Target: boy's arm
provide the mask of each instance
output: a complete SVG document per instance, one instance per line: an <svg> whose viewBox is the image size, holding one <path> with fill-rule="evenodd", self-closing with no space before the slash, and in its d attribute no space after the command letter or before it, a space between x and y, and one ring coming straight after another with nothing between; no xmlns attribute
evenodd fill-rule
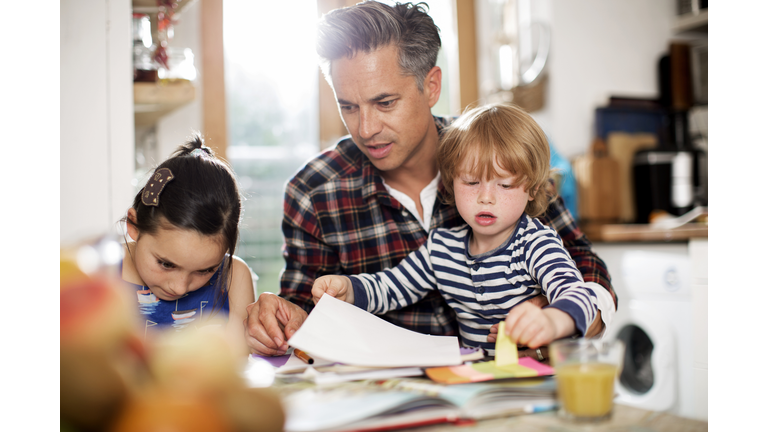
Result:
<svg viewBox="0 0 768 432"><path fill-rule="evenodd" d="M405 257L396 267L372 274L362 274L349 277L353 293L353 301L355 305L372 313L379 314L411 305L422 299L431 291L437 288L437 284L429 254L429 241Z"/></svg>
<svg viewBox="0 0 768 432"><path fill-rule="evenodd" d="M532 278L539 283L550 304L544 309L555 308L569 315L575 323L575 332L582 336L586 334L589 325L595 320L597 312L597 298L593 291L586 286L581 275L568 255L556 233L548 228L544 228L533 233L527 240L524 247L525 263Z"/></svg>
<svg viewBox="0 0 768 432"><path fill-rule="evenodd" d="M597 335L603 331L606 325L610 324L618 305L618 299L611 285L611 279L605 264L591 249L592 245L576 224L571 213L567 209L562 197L558 196L548 207L546 213L538 218L543 223L555 229L561 237L564 246L571 256L587 285L594 290L598 298L599 320L594 320L586 335L590 337ZM597 289L604 289L598 293Z"/></svg>

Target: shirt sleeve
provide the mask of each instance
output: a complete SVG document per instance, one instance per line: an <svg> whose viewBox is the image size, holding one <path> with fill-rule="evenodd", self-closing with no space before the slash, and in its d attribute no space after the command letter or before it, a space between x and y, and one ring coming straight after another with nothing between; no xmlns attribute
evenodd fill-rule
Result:
<svg viewBox="0 0 768 432"><path fill-rule="evenodd" d="M613 301L614 311L618 306L618 299L611 283L611 279L605 264L592 250L591 243L577 225L559 194L554 201L548 207L545 214L538 218L541 222L555 229L561 238L564 246L574 261L585 282L593 282L603 287L608 293Z"/></svg>
<svg viewBox="0 0 768 432"><path fill-rule="evenodd" d="M424 298L431 291L437 288L437 284L429 253L428 242L412 252L401 261L396 267L372 274L362 274L350 277L354 291L355 305L372 313L379 314L411 305Z"/></svg>
<svg viewBox="0 0 768 432"><path fill-rule="evenodd" d="M280 277L280 296L303 308L308 314L314 307L311 291L315 278L327 274L339 274L340 261L335 251L322 240L322 234L315 209L311 200L311 195L300 188L300 184L294 179L287 184L284 199L284 214L282 224L282 228L284 239L283 254L285 262L285 268Z"/></svg>
<svg viewBox="0 0 768 432"><path fill-rule="evenodd" d="M596 317L597 309L597 295L588 287L554 231L545 228L536 231L527 239L524 249L526 266L530 274L540 285L550 304L549 306L560 310L568 314L574 321L577 333L583 336Z"/></svg>

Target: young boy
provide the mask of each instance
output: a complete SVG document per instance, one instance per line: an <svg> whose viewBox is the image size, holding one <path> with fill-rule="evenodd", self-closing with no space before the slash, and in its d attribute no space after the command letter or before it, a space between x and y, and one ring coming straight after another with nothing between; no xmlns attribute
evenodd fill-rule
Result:
<svg viewBox="0 0 768 432"><path fill-rule="evenodd" d="M494 344L487 340L490 328L506 318L506 330L513 342L535 348L574 334L583 336L596 316L597 300L594 292L587 287L556 231L540 223L535 217L543 213L551 198L549 179L549 150L547 138L532 118L517 107L499 104L476 108L465 113L453 123L443 136L437 156L442 181L449 199L454 202L466 225L451 229L439 228L430 232L428 241L394 268L377 273L352 276L324 276L316 279L311 292L316 303L326 293L377 314L410 305L437 289L457 315L462 343L467 346L480 347L495 355ZM549 306L539 308L527 301L543 292L549 300Z"/></svg>

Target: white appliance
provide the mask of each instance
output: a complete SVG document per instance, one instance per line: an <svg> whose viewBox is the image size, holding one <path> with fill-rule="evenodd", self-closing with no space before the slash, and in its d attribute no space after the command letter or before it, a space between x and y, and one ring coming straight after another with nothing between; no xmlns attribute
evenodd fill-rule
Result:
<svg viewBox="0 0 768 432"><path fill-rule="evenodd" d="M693 327L691 277L691 263L687 244L673 243L623 243L619 244L599 243L594 245L595 252L605 261L612 278L612 283L619 298L619 307L605 336L609 339L622 338L627 348L624 365L617 385L617 403L658 411L664 411L686 417L694 417L693 350Z"/></svg>

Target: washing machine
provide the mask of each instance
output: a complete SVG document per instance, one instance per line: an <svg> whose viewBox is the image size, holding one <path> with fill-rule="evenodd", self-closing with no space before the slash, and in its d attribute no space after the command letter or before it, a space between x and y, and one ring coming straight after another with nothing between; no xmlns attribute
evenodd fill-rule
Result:
<svg viewBox="0 0 768 432"><path fill-rule="evenodd" d="M619 298L619 307L609 328L604 337L608 339L621 339L626 345L625 361L617 383L617 395L616 402L645 409L668 412L685 417L694 417L693 328L691 263L687 243L595 243L594 250L605 262L611 275L613 286Z"/></svg>

